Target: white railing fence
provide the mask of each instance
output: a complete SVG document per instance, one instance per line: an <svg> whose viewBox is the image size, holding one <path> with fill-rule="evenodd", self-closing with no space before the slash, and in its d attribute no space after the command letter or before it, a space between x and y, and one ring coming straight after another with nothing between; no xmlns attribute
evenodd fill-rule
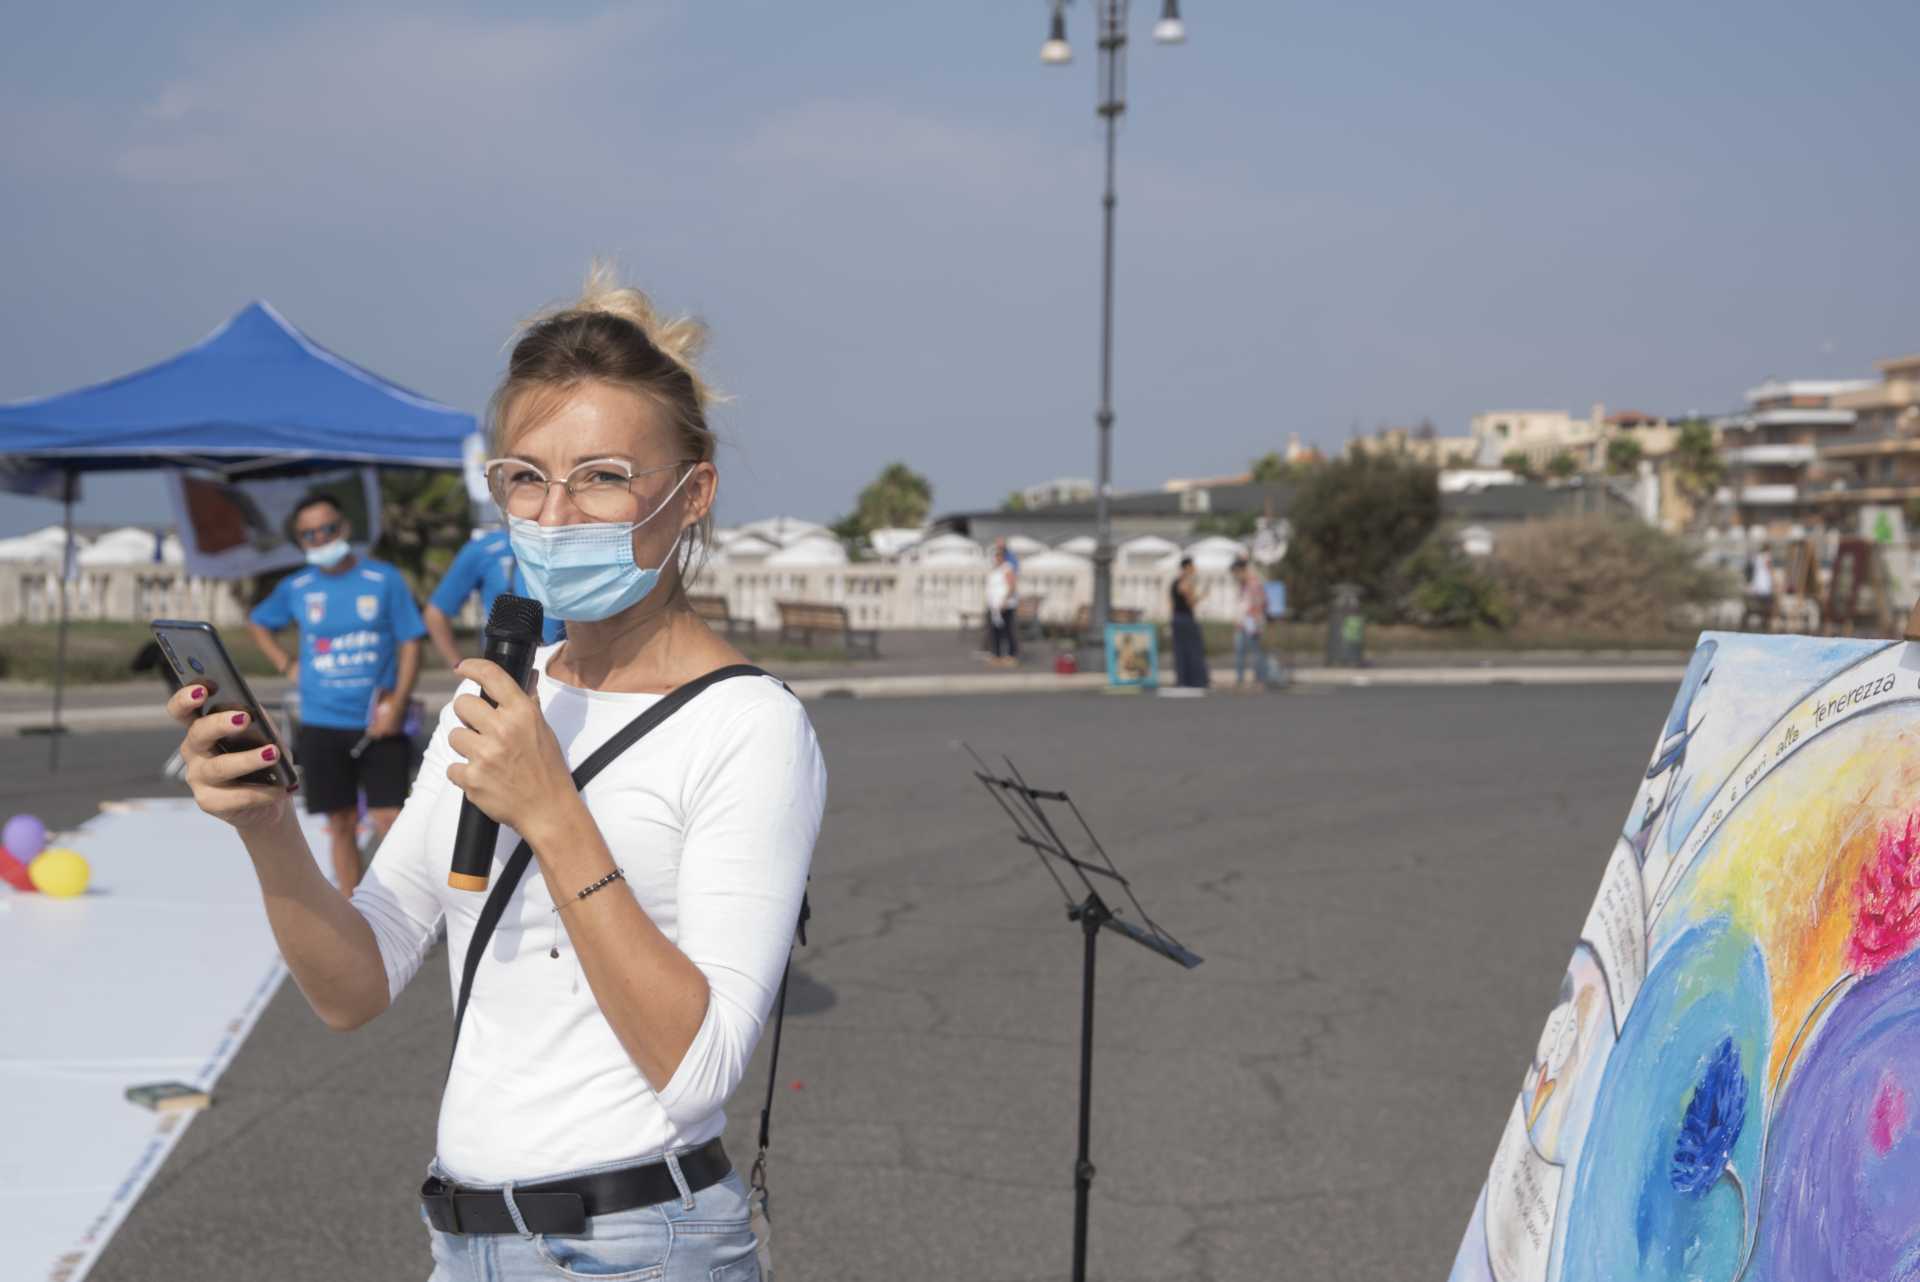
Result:
<svg viewBox="0 0 1920 1282"><path fill-rule="evenodd" d="M765 568L748 565L709 565L692 584L692 591L724 595L734 616L753 619L765 628L778 627L778 601L820 602L846 606L853 627L887 629L952 629L984 609L985 568L855 563L841 566ZM205 619L223 627L244 624L246 610L233 581L196 578L166 566L84 569L68 586L69 617L80 620L144 621L158 617ZM59 618L58 572L49 566L0 566L0 624L53 622ZM1091 565L1039 569L1021 574L1020 592L1040 599L1041 619L1066 624L1093 598ZM1149 621L1167 619L1173 571L1115 567L1114 605L1141 611ZM1238 590L1225 571L1199 574L1200 617L1230 621L1236 614Z"/></svg>
<svg viewBox="0 0 1920 1282"><path fill-rule="evenodd" d="M141 621L163 617L204 619L222 626L243 624L246 612L230 581L191 577L169 567L114 567L82 570L67 585L69 617L76 620ZM48 566L0 566L0 624L56 622L60 616L60 584L57 570Z"/></svg>
<svg viewBox="0 0 1920 1282"><path fill-rule="evenodd" d="M778 626L777 601L804 601L846 606L852 626L891 629L956 629L965 615L977 615L984 609L986 569L857 564L819 567L762 568L745 565L710 565L703 570L691 590L726 597L730 613L769 628ZM1068 624L1093 599L1091 564L1073 568L1047 568L1021 572L1018 588L1024 597L1040 599L1039 617L1048 622ZM1141 611L1146 619L1162 622L1169 617L1173 570L1115 569L1114 605ZM1200 573L1198 614L1203 618L1230 621L1237 615L1238 589L1227 572Z"/></svg>

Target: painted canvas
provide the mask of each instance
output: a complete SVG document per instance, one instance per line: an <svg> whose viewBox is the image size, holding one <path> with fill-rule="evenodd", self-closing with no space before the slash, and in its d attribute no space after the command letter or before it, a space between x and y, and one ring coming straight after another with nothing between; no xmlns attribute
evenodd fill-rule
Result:
<svg viewBox="0 0 1920 1282"><path fill-rule="evenodd" d="M1529 1064L1451 1274L1455 1282L1619 1282L1622 1278L1742 1282L1920 1278L1920 823L1920 644L1706 633L1695 652L1653 751Z"/></svg>
<svg viewBox="0 0 1920 1282"><path fill-rule="evenodd" d="M1105 653L1108 682L1115 687L1152 687L1157 683L1158 667L1158 630L1155 625L1146 623L1109 623L1105 630Z"/></svg>

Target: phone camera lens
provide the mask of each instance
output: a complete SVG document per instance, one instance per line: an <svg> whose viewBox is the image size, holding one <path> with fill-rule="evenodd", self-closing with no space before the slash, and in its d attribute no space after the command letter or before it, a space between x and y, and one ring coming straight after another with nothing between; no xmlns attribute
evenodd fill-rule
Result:
<svg viewBox="0 0 1920 1282"><path fill-rule="evenodd" d="M204 675L205 670L203 665L197 657L189 656L188 663L194 672Z"/></svg>

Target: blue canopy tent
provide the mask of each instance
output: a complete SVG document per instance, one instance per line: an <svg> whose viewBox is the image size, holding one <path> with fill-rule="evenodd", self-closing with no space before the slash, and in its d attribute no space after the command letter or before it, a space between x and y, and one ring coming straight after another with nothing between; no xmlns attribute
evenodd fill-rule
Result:
<svg viewBox="0 0 1920 1282"><path fill-rule="evenodd" d="M262 300L249 304L200 343L159 364L87 388L0 406L0 469L23 478L57 476L65 508L68 566L72 558L72 507L78 475L85 472L187 467L211 470L230 477L289 474L349 464L458 470L467 438L477 430L476 418L391 383L315 343ZM68 605L63 571L50 760L57 766L64 678Z"/></svg>

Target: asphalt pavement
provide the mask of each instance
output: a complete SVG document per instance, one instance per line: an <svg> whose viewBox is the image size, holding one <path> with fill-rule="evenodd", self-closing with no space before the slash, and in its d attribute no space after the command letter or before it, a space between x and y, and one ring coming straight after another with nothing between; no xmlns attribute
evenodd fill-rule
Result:
<svg viewBox="0 0 1920 1282"><path fill-rule="evenodd" d="M813 942L801 952L782 1059L774 1126L775 1254L791 1282L910 1278L1010 1282L1065 1277L1069 1260L1082 940L1053 886L976 783L957 741L1012 756L1034 783L1070 790L1154 917L1207 960L1187 972L1113 934L1102 935L1096 1035L1091 1276L1111 1281L1443 1278L1671 691L1654 684L1613 687L1373 688L1175 701L1111 695L817 701L809 706L830 763L830 809L815 861ZM94 1271L100 1282L193 1278L424 1278L430 1269L413 1193L430 1154L450 1021L444 960L436 960L389 1013L354 1035L328 1034L287 984ZM156 793L169 735L72 735L61 776L46 776L43 741L0 738L0 811L30 801L55 824L76 821L100 798ZM735 1099L728 1146L750 1156L764 1059Z"/></svg>

